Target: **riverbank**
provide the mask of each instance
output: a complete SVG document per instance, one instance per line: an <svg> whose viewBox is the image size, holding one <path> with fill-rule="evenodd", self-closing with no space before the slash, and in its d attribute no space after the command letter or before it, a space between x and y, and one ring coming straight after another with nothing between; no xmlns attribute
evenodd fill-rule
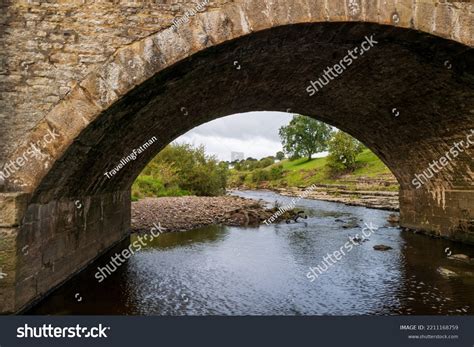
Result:
<svg viewBox="0 0 474 347"><path fill-rule="evenodd" d="M399 196L398 192L378 190L359 190L351 189L346 186L341 185L319 184L314 184L309 187L290 187L286 188L270 187L263 188L257 190L266 190L275 192L283 196L294 197L299 197L303 196L307 199L318 200L342 203L351 206L359 206L376 209L399 212ZM245 187L230 189L229 192L236 191L241 191L252 190Z"/></svg>
<svg viewBox="0 0 474 347"><path fill-rule="evenodd" d="M271 217L276 212L277 208L268 208L261 201L229 195L215 197L201 197L195 196L173 197L147 198L132 203L132 232L138 233L147 232L156 224L160 223L163 228L168 232L184 231L214 224L233 226L257 226ZM297 197L304 195L305 199L320 200L341 203L352 206L360 206L377 209L393 211L399 211L398 192L374 191L362 191L350 190L343 186L319 185L313 185L311 189L299 187L266 189L284 196ZM292 216L294 212L290 211L278 218L276 222L283 221Z"/></svg>
<svg viewBox="0 0 474 347"><path fill-rule="evenodd" d="M360 206L377 209L399 211L399 205L398 196L399 186L395 177L379 158L368 149L357 156L357 168L352 172L336 176L332 174L327 165L327 157L317 158L308 161L307 159L285 160L263 169L257 169L250 171L239 171L235 169L231 170L231 174L228 185L230 189L241 190L270 190L285 196L298 197L304 192L306 198L311 199L342 203L347 205ZM314 187L309 192L308 187Z"/></svg>
<svg viewBox="0 0 474 347"><path fill-rule="evenodd" d="M377 190L353 190L345 186L337 185L320 184L318 185L313 185L311 189L301 187L281 188L272 188L271 190L276 192L284 196L298 197L304 194L305 198L310 199L342 203L351 206L361 206L370 208L394 211L399 211L399 205L398 192Z"/></svg>
<svg viewBox="0 0 474 347"><path fill-rule="evenodd" d="M219 224L231 226L257 226L267 219L271 217L275 210L266 208L262 203L256 200L227 195L216 197L200 197L194 196L176 197L146 198L132 204L132 231L137 233L142 232L147 232L152 228L154 223L159 224L168 232L183 231L189 230L213 224Z"/></svg>

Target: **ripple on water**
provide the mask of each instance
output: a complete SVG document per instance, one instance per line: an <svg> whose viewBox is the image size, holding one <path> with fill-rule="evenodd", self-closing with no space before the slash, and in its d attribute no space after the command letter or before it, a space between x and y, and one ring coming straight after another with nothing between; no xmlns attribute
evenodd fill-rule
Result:
<svg viewBox="0 0 474 347"><path fill-rule="evenodd" d="M474 283L463 278L451 279L442 277L435 269L448 264L443 250L447 247L474 256L472 248L455 245L443 240L433 240L420 235L405 233L387 224L386 219L391 212L344 205L329 202L301 199L297 205L310 217L303 222L247 228L212 226L180 234L162 235L140 252L136 254L113 275L99 285L94 277L98 262L73 279L33 309L30 313L131 314L154 315L357 315L424 314L472 314ZM366 222L380 227L367 241L346 251L344 256L312 282L306 277L310 267L320 265L327 254L342 249L351 236L361 232ZM247 197L261 198L270 203L278 200L282 205L292 200L269 192L240 192ZM88 298L80 303L65 299L74 295L79 290L89 293ZM394 248L388 252L373 251L373 245L384 244ZM108 254L104 260L111 260Z"/></svg>

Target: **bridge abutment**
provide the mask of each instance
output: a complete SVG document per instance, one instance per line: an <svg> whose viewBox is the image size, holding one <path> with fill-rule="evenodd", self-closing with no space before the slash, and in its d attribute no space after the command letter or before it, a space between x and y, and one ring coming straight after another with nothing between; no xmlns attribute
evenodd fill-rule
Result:
<svg viewBox="0 0 474 347"><path fill-rule="evenodd" d="M2 196L3 201L10 212L12 225L0 227L0 268L4 275L0 282L0 313L14 313L20 311L42 297L84 268L102 254L118 243L128 237L130 228L130 191L121 191L95 196L81 197L77 199L52 201L45 204L33 203L26 205L28 194L10 194ZM12 218L22 216L21 220Z"/></svg>
<svg viewBox="0 0 474 347"><path fill-rule="evenodd" d="M452 240L474 245L474 190L441 190L430 191L419 189L402 189L400 191L400 225L406 228L417 230L426 234L446 238Z"/></svg>

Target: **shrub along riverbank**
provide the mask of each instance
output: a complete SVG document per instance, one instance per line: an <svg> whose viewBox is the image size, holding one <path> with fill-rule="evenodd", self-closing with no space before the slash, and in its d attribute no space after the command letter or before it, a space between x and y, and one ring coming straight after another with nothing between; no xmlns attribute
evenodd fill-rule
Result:
<svg viewBox="0 0 474 347"><path fill-rule="evenodd" d="M164 148L146 167L138 177L132 186L132 200L135 201L147 197L161 197L195 195L200 196L216 196L224 194L227 184L228 168L227 164L219 162L216 158L205 154L204 146L197 147L187 144L172 144Z"/></svg>

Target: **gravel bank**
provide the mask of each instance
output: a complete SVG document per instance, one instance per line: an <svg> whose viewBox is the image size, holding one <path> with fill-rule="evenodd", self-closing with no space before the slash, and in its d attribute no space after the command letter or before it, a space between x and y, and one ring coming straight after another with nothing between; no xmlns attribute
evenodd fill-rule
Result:
<svg viewBox="0 0 474 347"><path fill-rule="evenodd" d="M272 215L273 211L265 209L263 205L259 201L233 196L207 197L185 196L187 197L176 197L148 198L132 203L132 232L147 232L153 227L153 223L160 224L170 232L190 230L196 228L212 224L219 224L239 226L251 226L258 225L264 220L268 218Z"/></svg>

